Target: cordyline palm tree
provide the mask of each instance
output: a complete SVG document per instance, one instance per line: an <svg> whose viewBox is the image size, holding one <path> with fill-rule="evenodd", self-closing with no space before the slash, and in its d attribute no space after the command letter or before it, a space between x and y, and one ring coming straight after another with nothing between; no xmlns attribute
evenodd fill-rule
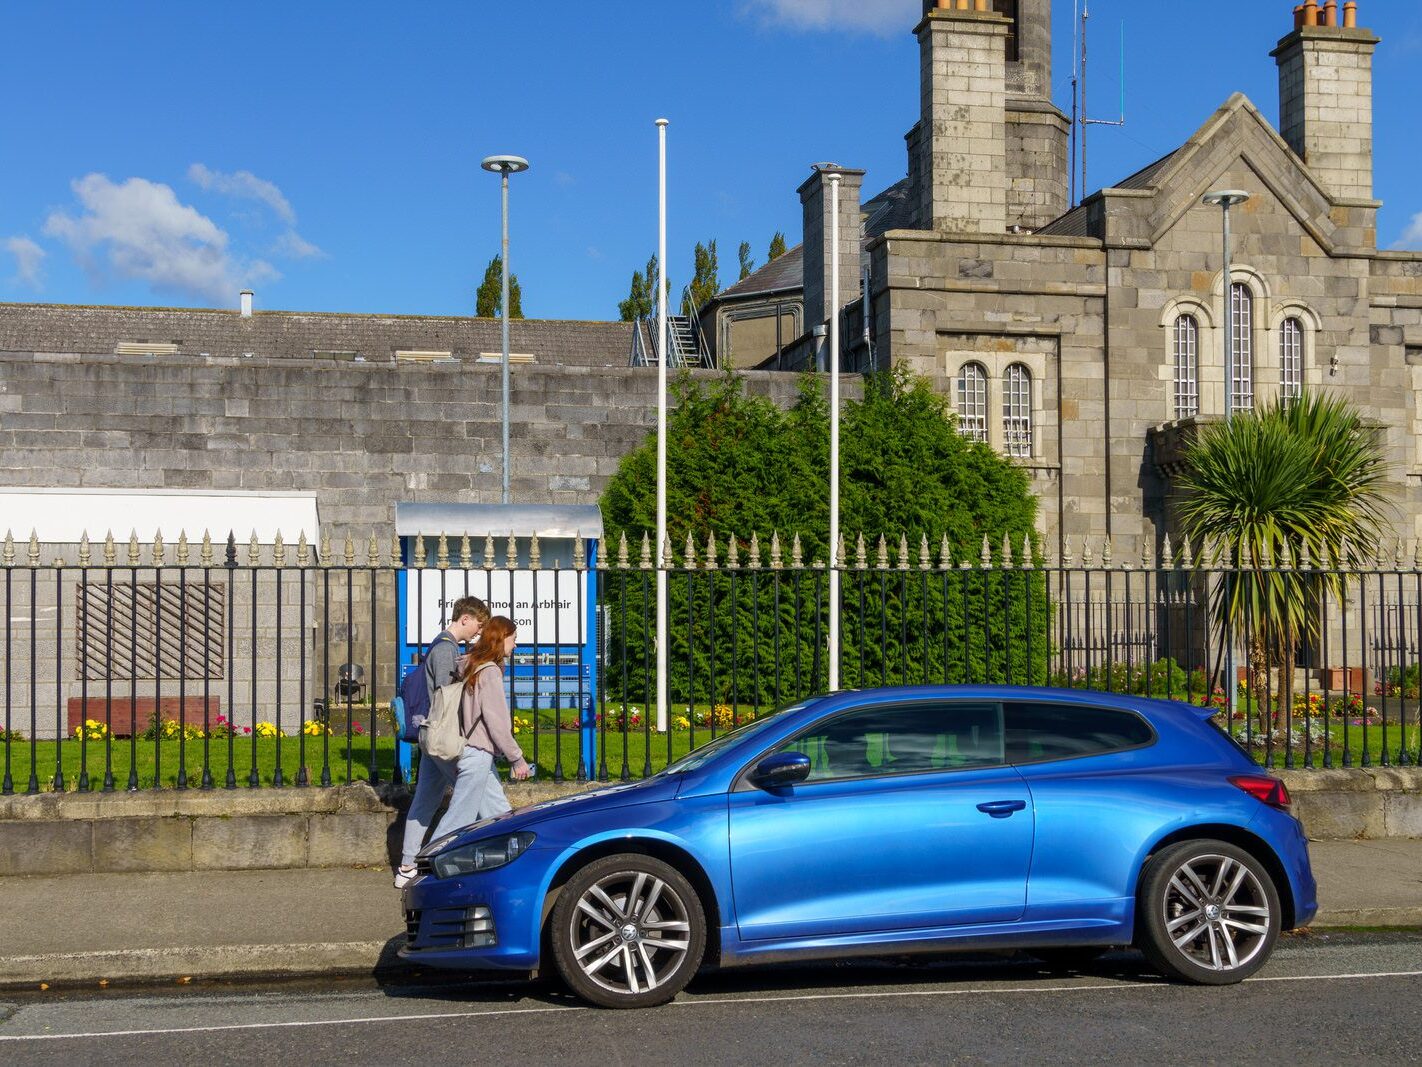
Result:
<svg viewBox="0 0 1422 1067"><path fill-rule="evenodd" d="M1186 473L1180 481L1187 497L1179 513L1187 537L1212 547L1220 565L1229 568L1215 590L1212 609L1216 624L1226 631L1246 635L1255 670L1280 667L1280 707L1292 706L1294 650L1319 636L1323 601L1329 596L1342 603L1347 583L1335 569L1372 559L1386 525L1388 468L1377 440L1353 406L1341 399L1307 391L1294 401L1270 403L1258 410L1205 428L1186 451Z"/></svg>

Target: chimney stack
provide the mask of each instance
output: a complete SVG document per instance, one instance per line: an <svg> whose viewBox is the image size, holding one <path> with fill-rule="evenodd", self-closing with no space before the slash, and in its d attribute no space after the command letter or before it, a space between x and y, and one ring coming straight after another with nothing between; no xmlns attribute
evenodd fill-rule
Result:
<svg viewBox="0 0 1422 1067"><path fill-rule="evenodd" d="M240 315L244 318L250 318L252 315L254 292L249 289L244 289L239 293L240 307Z"/></svg>
<svg viewBox="0 0 1422 1067"><path fill-rule="evenodd" d="M1000 234L1006 232L1008 208L1006 41L1012 21L989 10L975 10L962 1L940 0L940 6L929 10L916 30L921 52L921 119L910 139L918 226L942 232Z"/></svg>
<svg viewBox="0 0 1422 1067"><path fill-rule="evenodd" d="M827 322L833 311L851 303L860 296L861 202L864 170L840 167L836 164L822 163L815 165L811 176L799 188L803 214L803 275L805 324L811 327ZM832 223L835 210L839 211L840 274L840 292L832 294ZM831 173L840 176L838 204L832 194Z"/></svg>
<svg viewBox="0 0 1422 1067"><path fill-rule="evenodd" d="M1373 151L1372 56L1380 40L1368 30L1357 27L1357 4L1352 0L1344 4L1344 17L1339 25L1337 0L1327 0L1321 10L1316 0L1309 0L1295 12L1295 29L1273 50L1280 74L1280 133L1335 200L1367 204L1373 202Z"/></svg>

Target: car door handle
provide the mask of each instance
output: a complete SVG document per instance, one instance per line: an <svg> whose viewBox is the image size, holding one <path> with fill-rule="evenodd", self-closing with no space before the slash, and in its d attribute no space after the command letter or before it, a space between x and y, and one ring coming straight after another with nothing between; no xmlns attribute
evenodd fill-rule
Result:
<svg viewBox="0 0 1422 1067"><path fill-rule="evenodd" d="M985 802L977 805L978 810L995 818L1001 819L1010 817L1013 813L1025 809L1027 803L1023 800L1002 800L1004 801Z"/></svg>

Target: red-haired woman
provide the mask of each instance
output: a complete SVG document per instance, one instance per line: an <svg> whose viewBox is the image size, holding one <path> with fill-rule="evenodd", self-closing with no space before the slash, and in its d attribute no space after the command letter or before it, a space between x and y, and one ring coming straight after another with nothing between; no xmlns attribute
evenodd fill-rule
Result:
<svg viewBox="0 0 1422 1067"><path fill-rule="evenodd" d="M454 788L446 814L435 835L510 811L510 805L504 793L494 764L499 755L510 761L512 778L523 780L533 773L514 735L512 717L504 690L503 673L516 645L516 625L505 616L495 616L487 622L464 660L465 689L460 719L467 745L458 761Z"/></svg>

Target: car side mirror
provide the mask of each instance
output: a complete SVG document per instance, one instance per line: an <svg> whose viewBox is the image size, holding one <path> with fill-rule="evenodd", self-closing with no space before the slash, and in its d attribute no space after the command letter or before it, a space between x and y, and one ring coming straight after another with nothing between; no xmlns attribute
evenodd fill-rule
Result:
<svg viewBox="0 0 1422 1067"><path fill-rule="evenodd" d="M774 789L805 781L811 773L811 762L808 756L798 752L783 752L766 757L757 764L751 776L752 784L763 789Z"/></svg>

